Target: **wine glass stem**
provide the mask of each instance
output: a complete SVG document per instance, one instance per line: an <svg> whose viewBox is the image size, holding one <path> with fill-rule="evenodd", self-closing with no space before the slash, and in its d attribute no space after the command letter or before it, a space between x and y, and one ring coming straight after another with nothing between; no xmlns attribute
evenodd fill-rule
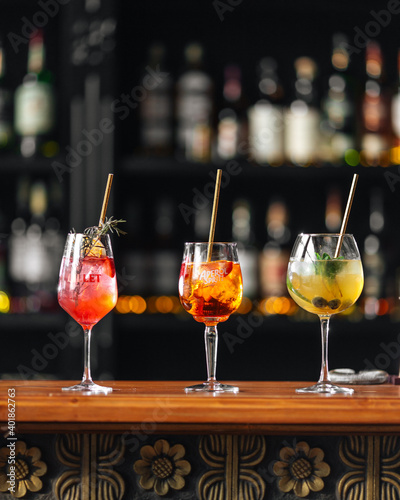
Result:
<svg viewBox="0 0 400 500"><path fill-rule="evenodd" d="M82 380L82 384L88 385L93 383L91 374L90 357L91 330L92 329L84 329L84 371Z"/></svg>
<svg viewBox="0 0 400 500"><path fill-rule="evenodd" d="M205 348L206 352L207 374L207 382L216 382L216 370L217 356L218 336L217 329L216 325L212 326L206 326L205 331Z"/></svg>
<svg viewBox="0 0 400 500"><path fill-rule="evenodd" d="M329 324L330 316L320 316L321 332L322 357L320 377L318 383L330 383L329 371L328 364L328 344Z"/></svg>

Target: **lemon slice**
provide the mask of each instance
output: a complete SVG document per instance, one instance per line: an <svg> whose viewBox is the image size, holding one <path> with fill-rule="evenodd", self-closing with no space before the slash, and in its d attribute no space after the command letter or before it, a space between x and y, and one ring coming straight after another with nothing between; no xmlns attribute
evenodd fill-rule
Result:
<svg viewBox="0 0 400 500"><path fill-rule="evenodd" d="M106 255L104 246L103 245L100 241L96 241L96 242L90 249L88 256L93 257L101 257L104 255Z"/></svg>

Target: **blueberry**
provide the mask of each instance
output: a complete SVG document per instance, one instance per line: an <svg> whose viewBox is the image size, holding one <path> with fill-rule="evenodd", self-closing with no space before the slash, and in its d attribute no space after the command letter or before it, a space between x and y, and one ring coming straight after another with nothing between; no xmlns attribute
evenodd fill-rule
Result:
<svg viewBox="0 0 400 500"><path fill-rule="evenodd" d="M330 301L329 301L328 305L330 309L337 309L341 305L341 301L338 299L334 299Z"/></svg>
<svg viewBox="0 0 400 500"><path fill-rule="evenodd" d="M328 304L327 300L322 297L316 297L312 299L312 303L315 307L319 308L323 308L327 306Z"/></svg>

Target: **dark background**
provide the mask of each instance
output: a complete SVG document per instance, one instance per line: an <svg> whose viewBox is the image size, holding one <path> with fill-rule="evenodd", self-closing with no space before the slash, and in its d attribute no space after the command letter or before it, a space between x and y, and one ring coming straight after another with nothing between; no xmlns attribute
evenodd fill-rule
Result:
<svg viewBox="0 0 400 500"><path fill-rule="evenodd" d="M216 99L220 96L224 64L236 61L242 68L244 89L250 104L257 99L256 66L261 57L272 56L277 59L279 75L286 91L285 102L289 102L294 75L293 62L297 56L309 55L318 62L318 88L321 96L331 69L330 60L332 34L339 31L347 34L352 45L358 29L364 32L368 23L374 20L371 11L387 10L388 2L342 1L277 1L244 0L225 12L221 21L212 0L168 1L159 0L128 2L101 2L101 16L113 16L117 20L116 47L97 68L88 64L75 68L71 63L74 21L80 16L85 19L84 2L67 2L45 26L47 65L54 73L58 99L57 135L61 154L70 142L70 102L73 97L82 94L84 77L94 71L101 75L102 93L117 98L140 83L149 45L156 40L164 42L168 50L167 66L175 80L183 68L183 48L189 41L198 40L204 44L206 69L214 78ZM252 206L254 245L260 252L266 240L265 212L271 198L280 194L288 204L290 215L291 245L298 232L320 232L324 230L325 204L329 188L337 186L345 200L354 171L361 174L348 227L361 246L367 234L370 197L373 188L380 187L384 195L385 227L381 240L386 266L387 294L398 300L395 276L398 268L400 213L398 183L391 189L386 176L387 172L398 173L396 165L390 169L358 167L261 168L243 161L241 174L233 177L221 197L216 232L220 240L231 240L231 215L233 203L239 198L246 198ZM163 159L139 158L138 115L133 111L126 120L116 120L113 191L109 212L119 218L127 218L128 237L113 240L117 271L123 275L125 258L131 252L146 252L151 257L158 243L154 228L154 202L167 193L175 205L172 249L180 261L184 242L194 238L193 227L185 224L178 209L179 204L192 205L194 188L202 189L211 179L209 175L216 165L193 165L180 162L173 156ZM140 316L112 313L95 327L93 338L93 371L96 378L137 379L203 379L205 375L203 325L195 323L188 314L168 315L146 313ZM221 379L250 380L313 380L318 377L320 365L320 341L318 320L310 315L298 317L257 317L257 327L251 326L251 316L231 316L220 328L218 375ZM51 312L28 315L1 315L0 322L2 337L1 372L6 376L19 376L26 366L31 377L79 378L82 367L82 335L70 335L66 344L53 355L49 349L49 333L66 332L69 318L57 308ZM397 313L369 320L362 318L334 318L331 323L330 367L348 367L359 370L373 365L397 373L400 349ZM13 153L1 158L0 208L3 234L9 234L11 221L15 216L15 197L17 181L21 175L48 180L55 174L48 162L40 160L26 162ZM385 77L389 90L397 86L397 51L400 46L400 14L392 15L388 26L381 29L375 38L382 46L385 63ZM41 7L37 2L2 0L0 4L0 32L6 37L9 32L20 33L24 17L31 19ZM26 70L27 43L16 54L6 41L8 82L13 89L21 82ZM71 187L75 171L63 183L62 231L65 235L72 225L71 205L84 206ZM357 102L362 95L364 76L364 52L362 48L351 60L350 73ZM133 281L121 293L142 294ZM238 321L239 317L251 327L243 334ZM237 343L230 345L226 333L236 336ZM98 183L105 184L99 173Z"/></svg>

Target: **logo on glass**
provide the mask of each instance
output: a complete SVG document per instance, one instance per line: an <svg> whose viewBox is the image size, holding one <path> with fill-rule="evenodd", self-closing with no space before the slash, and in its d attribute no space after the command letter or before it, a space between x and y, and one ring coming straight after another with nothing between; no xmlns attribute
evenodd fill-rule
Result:
<svg viewBox="0 0 400 500"><path fill-rule="evenodd" d="M84 275L83 278L83 282L87 283L89 282L91 283L100 282L100 278L101 274L94 274L94 273L92 274Z"/></svg>

